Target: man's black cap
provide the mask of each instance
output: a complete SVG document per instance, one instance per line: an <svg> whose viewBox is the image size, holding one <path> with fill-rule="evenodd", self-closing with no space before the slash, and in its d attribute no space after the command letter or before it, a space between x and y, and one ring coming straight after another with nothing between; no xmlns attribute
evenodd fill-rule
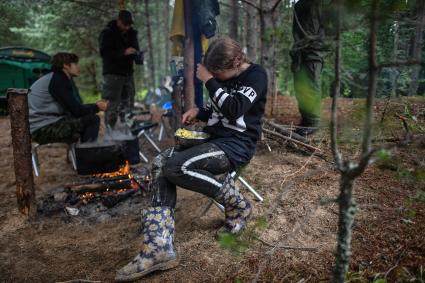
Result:
<svg viewBox="0 0 425 283"><path fill-rule="evenodd" d="M123 24L127 25L131 25L135 22L133 22L131 11L130 13L128 10L121 10L119 13L118 17L122 22Z"/></svg>

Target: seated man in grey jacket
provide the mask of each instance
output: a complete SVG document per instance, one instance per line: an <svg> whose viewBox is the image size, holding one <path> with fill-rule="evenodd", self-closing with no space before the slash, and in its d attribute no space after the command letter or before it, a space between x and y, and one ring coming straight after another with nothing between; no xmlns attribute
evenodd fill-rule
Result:
<svg viewBox="0 0 425 283"><path fill-rule="evenodd" d="M43 144L57 142L72 143L78 141L79 137L81 142L95 141L98 135L100 120L96 113L99 111L105 111L108 107L109 102L106 100L100 100L93 104L83 104L77 89L72 78L79 75L80 69L78 62L79 59L77 55L70 53L58 53L52 57L52 71L39 79L31 86L31 92L28 98L30 129L33 141Z"/></svg>

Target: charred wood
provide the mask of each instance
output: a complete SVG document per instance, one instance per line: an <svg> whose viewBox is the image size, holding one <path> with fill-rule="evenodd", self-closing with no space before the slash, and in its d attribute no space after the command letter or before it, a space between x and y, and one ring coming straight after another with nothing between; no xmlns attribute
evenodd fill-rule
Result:
<svg viewBox="0 0 425 283"><path fill-rule="evenodd" d="M67 188L76 186L80 185L84 185L102 183L109 183L118 181L123 180L129 179L129 176L127 175L118 175L120 176L108 177L100 177L92 176L86 179L86 181L79 182L77 183L65 184L64 187Z"/></svg>
<svg viewBox="0 0 425 283"><path fill-rule="evenodd" d="M135 190L129 190L122 192L109 196L102 196L101 199L102 204L108 208L110 208L114 206L118 203L125 200L131 196L137 191Z"/></svg>
<svg viewBox="0 0 425 283"><path fill-rule="evenodd" d="M66 188L69 192L79 194L90 193L103 192L114 191L118 190L131 188L131 179L128 178L127 180L122 180L111 182L106 182L90 184L84 184L80 185L70 186Z"/></svg>

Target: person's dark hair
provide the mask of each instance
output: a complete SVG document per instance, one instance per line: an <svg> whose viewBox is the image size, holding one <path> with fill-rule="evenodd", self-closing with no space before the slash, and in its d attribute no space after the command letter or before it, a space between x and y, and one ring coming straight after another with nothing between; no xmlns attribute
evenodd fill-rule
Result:
<svg viewBox="0 0 425 283"><path fill-rule="evenodd" d="M131 12L130 12L127 10L120 10L119 14L118 15L118 19L120 19L124 25L130 26L131 25L134 23Z"/></svg>
<svg viewBox="0 0 425 283"><path fill-rule="evenodd" d="M79 59L79 58L76 54L72 53L60 52L54 55L51 60L52 68L54 70L62 70L64 64L78 63Z"/></svg>
<svg viewBox="0 0 425 283"><path fill-rule="evenodd" d="M204 60L204 64L209 71L215 72L229 69L233 69L238 67L242 64L249 61L246 55L243 51L239 43L232 39L228 37L222 37L212 42L209 47L205 55Z"/></svg>

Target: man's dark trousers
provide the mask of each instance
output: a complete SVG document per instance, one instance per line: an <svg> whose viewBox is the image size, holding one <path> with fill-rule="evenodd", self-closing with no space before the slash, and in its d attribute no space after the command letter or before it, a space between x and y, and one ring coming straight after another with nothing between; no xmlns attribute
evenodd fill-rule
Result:
<svg viewBox="0 0 425 283"><path fill-rule="evenodd" d="M135 94L135 90L133 74L127 75L104 74L104 80L103 87L102 98L109 100L110 104L108 109L105 113L105 125L113 128L117 121L119 114L124 113L130 113L133 107L134 100Z"/></svg>

